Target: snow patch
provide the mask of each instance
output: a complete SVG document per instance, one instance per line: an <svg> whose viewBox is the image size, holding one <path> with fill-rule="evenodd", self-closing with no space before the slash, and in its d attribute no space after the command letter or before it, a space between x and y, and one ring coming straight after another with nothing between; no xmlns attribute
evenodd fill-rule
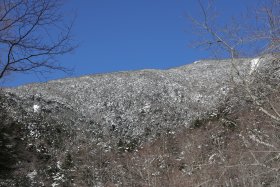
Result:
<svg viewBox="0 0 280 187"><path fill-rule="evenodd" d="M199 94L194 94L192 98L195 102L201 102L202 98L203 100L203 95Z"/></svg>
<svg viewBox="0 0 280 187"><path fill-rule="evenodd" d="M37 113L38 111L39 113L40 107L40 106L36 104L34 104L33 107L33 112Z"/></svg>
<svg viewBox="0 0 280 187"><path fill-rule="evenodd" d="M250 75L258 68L260 60L259 58L254 58L256 59L252 59L251 62L251 68L249 73Z"/></svg>
<svg viewBox="0 0 280 187"><path fill-rule="evenodd" d="M57 161L57 168L61 170L62 169L61 165L62 167L62 163L59 161Z"/></svg>
<svg viewBox="0 0 280 187"><path fill-rule="evenodd" d="M229 90L230 89L226 86L222 87L221 86L220 90L223 95L225 95Z"/></svg>
<svg viewBox="0 0 280 187"><path fill-rule="evenodd" d="M145 103L145 104L141 110L144 112L148 112L150 110L151 106L151 104L149 103Z"/></svg>
<svg viewBox="0 0 280 187"><path fill-rule="evenodd" d="M65 181L64 178L64 174L58 173L54 176L53 177L54 182L52 183L52 187L55 187L60 185L60 183Z"/></svg>
<svg viewBox="0 0 280 187"><path fill-rule="evenodd" d="M34 171L27 174L27 177L30 178L30 179L32 182L37 174L37 172L35 169Z"/></svg>

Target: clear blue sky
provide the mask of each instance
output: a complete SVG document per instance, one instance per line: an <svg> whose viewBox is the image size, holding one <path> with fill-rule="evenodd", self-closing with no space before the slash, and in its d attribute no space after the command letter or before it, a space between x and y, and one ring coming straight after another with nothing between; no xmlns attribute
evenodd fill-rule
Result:
<svg viewBox="0 0 280 187"><path fill-rule="evenodd" d="M189 48L189 41L195 38L190 32L192 29L188 23L184 14L189 13L194 16L198 16L199 11L196 0L69 0L64 8L67 13L66 18L73 12L77 12L77 16L73 31L75 38L80 44L74 53L59 57L58 60L67 67L74 67L74 71L72 76L80 76L90 74L141 69L165 69L191 63L197 60L207 58L209 55L204 51L197 49ZM45 77L34 74L13 74L6 78L2 84L5 86L15 86L33 82L40 82L69 76L60 72L56 72ZM228 17L234 13L237 14L256 1L252 0L220 0L218 7L224 17Z"/></svg>

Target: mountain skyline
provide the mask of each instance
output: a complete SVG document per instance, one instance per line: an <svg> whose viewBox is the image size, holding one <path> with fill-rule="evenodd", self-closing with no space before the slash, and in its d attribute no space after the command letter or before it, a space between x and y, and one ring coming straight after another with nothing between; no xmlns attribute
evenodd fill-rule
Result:
<svg viewBox="0 0 280 187"><path fill-rule="evenodd" d="M186 1L179 0L173 1L169 0L157 1L152 2L147 0L139 1L130 1L126 0L120 1L78 1L70 0L65 4L64 9L65 13L64 18L68 21L75 17L75 21L73 29L73 37L80 46L71 54L67 54L58 58L57 61L66 67L74 70L71 75L60 72L54 72L42 75L38 73L31 72L27 74L13 74L6 77L0 84L4 86L12 87L34 82L44 82L49 80L67 77L76 77L91 74L144 69L166 69L191 63L198 60L209 58L209 53L195 48L190 48L190 42L196 38L192 33L193 29L186 19L186 13L198 18L201 13L196 0ZM240 0L227 2L221 1L216 1L218 10L223 16L224 21L232 15L239 14L256 1L249 0L245 2Z"/></svg>

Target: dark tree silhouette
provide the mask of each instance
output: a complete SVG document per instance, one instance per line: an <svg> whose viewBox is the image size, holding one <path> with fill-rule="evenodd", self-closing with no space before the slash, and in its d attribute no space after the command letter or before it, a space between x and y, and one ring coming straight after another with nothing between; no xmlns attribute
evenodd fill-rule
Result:
<svg viewBox="0 0 280 187"><path fill-rule="evenodd" d="M72 23L68 24L67 25L61 10L63 2L59 0L1 0L0 5L0 79L9 74L15 72L28 72L33 71L42 72L52 70L59 70L66 71L67 69L61 66L55 59L56 55L61 55L72 51L75 47L72 43L72 38L70 34Z"/></svg>

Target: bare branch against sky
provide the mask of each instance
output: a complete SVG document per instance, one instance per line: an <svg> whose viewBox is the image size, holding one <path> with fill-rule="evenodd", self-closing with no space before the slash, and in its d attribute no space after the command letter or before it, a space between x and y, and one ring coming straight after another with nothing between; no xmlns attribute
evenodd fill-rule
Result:
<svg viewBox="0 0 280 187"><path fill-rule="evenodd" d="M14 72L22 72L37 71L42 72L52 70L58 70L67 71L67 69L61 66L56 62L55 57L72 51L75 47L72 43L71 36L72 23L68 24L67 25L61 12L62 1L58 0L4 0L0 2L0 45L1 49L0 56L0 79Z"/></svg>

